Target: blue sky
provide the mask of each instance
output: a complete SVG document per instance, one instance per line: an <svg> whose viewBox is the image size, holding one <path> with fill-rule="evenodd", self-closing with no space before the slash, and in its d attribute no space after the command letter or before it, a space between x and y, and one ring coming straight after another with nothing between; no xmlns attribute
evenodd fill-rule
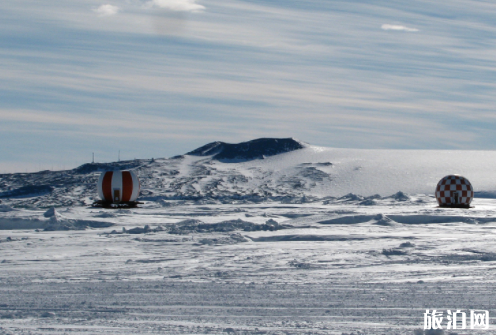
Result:
<svg viewBox="0 0 496 335"><path fill-rule="evenodd" d="M93 151L98 162L115 161L120 149L122 159L167 157L184 153L209 142L218 140L235 143L261 137L294 137L309 143L329 147L414 149L496 149L496 5L490 1L455 0L451 1L301 1L135 0L95 1L91 0L47 1L18 0L0 2L0 134L1 146L0 173L70 168L91 161Z"/></svg>

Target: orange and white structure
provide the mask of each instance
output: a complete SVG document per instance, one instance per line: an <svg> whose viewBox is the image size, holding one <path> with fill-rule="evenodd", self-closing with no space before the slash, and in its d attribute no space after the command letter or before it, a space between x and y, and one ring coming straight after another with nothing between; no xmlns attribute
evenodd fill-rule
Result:
<svg viewBox="0 0 496 335"><path fill-rule="evenodd" d="M100 176L97 187L99 196L101 199L101 203L110 204L134 204L139 195L140 189L140 183L138 177L133 171L105 171Z"/></svg>
<svg viewBox="0 0 496 335"><path fill-rule="evenodd" d="M465 177L458 175L448 175L443 178L438 182L435 193L436 198L440 207L455 207L468 208L473 199L474 195L473 187L469 181Z"/></svg>

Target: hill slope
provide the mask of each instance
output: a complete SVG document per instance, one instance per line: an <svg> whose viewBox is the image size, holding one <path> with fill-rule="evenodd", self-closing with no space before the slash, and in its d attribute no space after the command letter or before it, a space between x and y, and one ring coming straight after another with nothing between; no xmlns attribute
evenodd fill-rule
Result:
<svg viewBox="0 0 496 335"><path fill-rule="evenodd" d="M260 159L271 156L304 148L304 145L300 142L291 138L280 139L272 138L262 138L236 144L231 144L223 142L213 142L187 153L187 155L200 156L212 156L213 159L220 160L235 160L239 162L243 161L247 161L255 159Z"/></svg>
<svg viewBox="0 0 496 335"><path fill-rule="evenodd" d="M188 199L202 202L212 200L226 202L237 200L260 202L269 199L280 201L299 201L303 198L308 201L333 197L340 197L350 193L366 196L376 195L388 196L399 191L412 194L433 194L436 184L444 175L457 173L463 175L471 181L476 192L493 192L496 188L496 174L493 170L496 165L496 152L480 151L370 150L324 148L303 144L290 139L262 139L268 143L277 144L268 151L256 146L257 140L250 144L228 145L221 142L215 142L197 149L185 155L169 159L141 160L103 164L86 164L70 171L46 171L28 174L0 174L0 198L6 205L43 207L56 206L89 205L97 198L96 185L100 171L111 169L134 169L139 176L142 187L141 201L161 201L171 199ZM267 156L282 148L287 151ZM263 159L255 159L262 154Z"/></svg>

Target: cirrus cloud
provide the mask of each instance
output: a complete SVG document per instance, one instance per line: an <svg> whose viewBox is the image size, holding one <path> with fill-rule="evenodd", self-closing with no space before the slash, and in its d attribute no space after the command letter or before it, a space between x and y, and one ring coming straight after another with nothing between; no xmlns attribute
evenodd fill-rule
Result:
<svg viewBox="0 0 496 335"><path fill-rule="evenodd" d="M165 9L178 12L195 12L200 11L205 9L205 7L196 3L196 0L152 0L146 3L146 7L156 7Z"/></svg>
<svg viewBox="0 0 496 335"><path fill-rule="evenodd" d="M111 16L117 14L119 10L119 7L113 5L107 4L103 5L93 10L100 16Z"/></svg>
<svg viewBox="0 0 496 335"><path fill-rule="evenodd" d="M414 28L410 28L405 26L399 25L383 24L381 27L381 29L386 30L405 31L410 32L415 32L419 31L418 29Z"/></svg>

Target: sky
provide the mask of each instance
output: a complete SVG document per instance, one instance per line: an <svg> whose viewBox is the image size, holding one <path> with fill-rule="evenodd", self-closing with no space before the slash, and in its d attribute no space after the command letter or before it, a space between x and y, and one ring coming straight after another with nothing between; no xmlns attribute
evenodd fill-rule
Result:
<svg viewBox="0 0 496 335"><path fill-rule="evenodd" d="M106 162L131 159L168 157L185 153L212 141L235 143L262 137L292 137L314 145L341 148L496 150L496 3L489 1L449 0L445 1L345 0L265 0L240 1L236 0L72 0L59 1L10 0L0 3L0 173L37 171L48 169L69 169L91 161Z"/></svg>

